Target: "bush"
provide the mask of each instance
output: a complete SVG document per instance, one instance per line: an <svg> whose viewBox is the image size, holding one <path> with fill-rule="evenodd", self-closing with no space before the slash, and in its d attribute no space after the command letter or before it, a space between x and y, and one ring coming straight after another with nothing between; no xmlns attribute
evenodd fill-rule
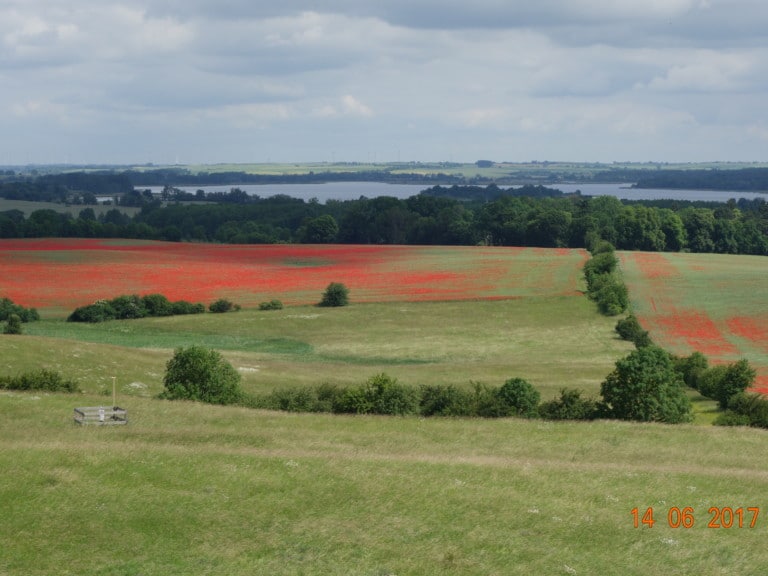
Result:
<svg viewBox="0 0 768 576"><path fill-rule="evenodd" d="M173 315L178 315L199 314L205 312L205 308L204 304L200 303L191 303L187 301L181 300L172 303L172 311Z"/></svg>
<svg viewBox="0 0 768 576"><path fill-rule="evenodd" d="M21 391L29 391L33 390L51 392L66 392L73 393L79 391L78 385L72 380L63 378L59 373L52 370L44 369L22 374L14 377L0 377L0 389L16 390Z"/></svg>
<svg viewBox="0 0 768 576"><path fill-rule="evenodd" d="M700 391L700 381L704 373L708 368L708 362L706 357L700 352L696 351L687 357L673 357L673 361L675 369L682 377L687 386Z"/></svg>
<svg viewBox="0 0 768 576"><path fill-rule="evenodd" d="M39 314L35 308L26 308L16 304L11 300L7 298L2 298L0 301L0 322L8 320L11 315L17 315L21 321L21 322L26 323L39 320Z"/></svg>
<svg viewBox="0 0 768 576"><path fill-rule="evenodd" d="M419 401L417 392L414 388L398 384L396 380L383 373L370 377L363 386L346 389L338 399L337 407L339 412L363 414L401 415L414 414L418 412Z"/></svg>
<svg viewBox="0 0 768 576"><path fill-rule="evenodd" d="M182 399L198 401L216 404L231 404L239 402L244 398L240 388L240 374L217 351L197 346L192 346L188 348L180 348L175 351L173 356L166 365L166 371L163 381L165 389L160 398L169 399Z"/></svg>
<svg viewBox="0 0 768 576"><path fill-rule="evenodd" d="M731 426L740 425L746 425L763 428L768 428L768 399L759 394L749 394L744 392L740 392L732 396L728 403L727 410L715 420L715 425L727 425Z"/></svg>
<svg viewBox="0 0 768 576"><path fill-rule="evenodd" d="M619 320L615 326L615 330L622 339L628 341L633 342L637 348L648 346L652 344L649 333L643 329L636 317L630 313L626 318Z"/></svg>
<svg viewBox="0 0 768 576"><path fill-rule="evenodd" d="M150 294L142 297L142 304L146 312L146 315L155 317L170 316L174 314L174 307L167 297L161 294Z"/></svg>
<svg viewBox="0 0 768 576"><path fill-rule="evenodd" d="M717 400L721 409L727 409L730 398L737 394L743 392L753 384L757 372L749 364L747 360L743 359L733 364L715 366L702 371L698 378L698 389L701 394L710 398Z"/></svg>
<svg viewBox="0 0 768 576"><path fill-rule="evenodd" d="M427 417L432 416L442 416L451 417L472 415L472 395L467 391L458 388L452 385L433 385L420 387L420 414Z"/></svg>
<svg viewBox="0 0 768 576"><path fill-rule="evenodd" d="M627 309L629 302L628 292L626 287L617 272L618 261L614 253L611 245L606 243L600 246L601 251L597 253L585 263L583 270L587 285L587 296L597 303L599 311L604 315L613 316L623 313Z"/></svg>
<svg viewBox="0 0 768 576"><path fill-rule="evenodd" d="M506 381L498 390L497 394L500 404L505 412L504 416L520 416L528 418L535 418L538 414L538 407L540 399L540 393L527 381L520 378L513 378Z"/></svg>
<svg viewBox="0 0 768 576"><path fill-rule="evenodd" d="M137 295L123 295L115 298L110 301L111 306L115 311L116 319L135 319L147 316L147 310L144 305L142 298Z"/></svg>
<svg viewBox="0 0 768 576"><path fill-rule="evenodd" d="M500 399L498 392L498 388L489 386L482 383L472 382L473 389L471 395L471 408L470 415L486 418L496 418L508 416L508 408Z"/></svg>
<svg viewBox="0 0 768 576"><path fill-rule="evenodd" d="M163 294L151 294L143 297L135 295L119 296L111 300L99 300L92 304L77 308L69 315L66 321L94 323L117 319L132 319L150 316L167 316L179 314L191 314L205 312L205 307L201 304L192 304L186 301L170 302Z"/></svg>
<svg viewBox="0 0 768 576"><path fill-rule="evenodd" d="M116 319L118 315L108 300L100 300L92 304L85 306L76 308L67 318L67 322L77 322L96 323Z"/></svg>
<svg viewBox="0 0 768 576"><path fill-rule="evenodd" d="M319 305L325 307L339 307L348 305L349 295L349 290L344 284L340 283L332 282L327 287L323 294Z"/></svg>
<svg viewBox="0 0 768 576"><path fill-rule="evenodd" d="M316 391L311 387L301 387L276 390L270 394L260 403L260 407L273 410L278 410L292 412L318 412L318 400Z"/></svg>
<svg viewBox="0 0 768 576"><path fill-rule="evenodd" d="M719 426L750 426L751 422L749 416L743 414L739 414L730 410L728 410L717 416L717 417L713 422L714 425Z"/></svg>
<svg viewBox="0 0 768 576"><path fill-rule="evenodd" d="M279 310L283 309L283 303L277 299L259 303L259 310L265 311L274 310Z"/></svg>
<svg viewBox="0 0 768 576"><path fill-rule="evenodd" d="M617 361L614 370L601 385L604 408L608 417L626 420L653 421L672 423L689 422L692 418L691 404L684 390L684 383L681 376L675 369L670 355L664 350L656 346L648 346L634 351L626 357Z"/></svg>
<svg viewBox="0 0 768 576"><path fill-rule="evenodd" d="M210 312L217 313L224 313L232 311L236 311L241 308L230 301L222 298L217 300L209 305Z"/></svg>
<svg viewBox="0 0 768 576"><path fill-rule="evenodd" d="M563 388L560 392L560 398L543 403L539 408L539 415L543 418L551 420L590 420L595 419L598 415L598 404L595 400L588 398L582 398L579 390Z"/></svg>
<svg viewBox="0 0 768 576"><path fill-rule="evenodd" d="M16 314L12 314L8 316L8 317L3 333L9 335L18 335L22 334L22 322L20 317Z"/></svg>

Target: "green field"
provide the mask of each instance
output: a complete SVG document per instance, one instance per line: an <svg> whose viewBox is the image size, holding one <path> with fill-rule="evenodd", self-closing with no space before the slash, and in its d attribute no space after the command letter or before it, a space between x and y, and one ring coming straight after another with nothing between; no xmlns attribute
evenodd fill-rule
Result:
<svg viewBox="0 0 768 576"><path fill-rule="evenodd" d="M23 336L0 336L0 373L17 373L45 366L79 381L82 395L0 392L0 575L96 574L113 576L283 574L287 575L690 574L764 574L768 568L764 536L768 528L767 434L760 430L691 425L648 425L616 422L556 423L541 421L302 415L158 400L165 366L175 347L197 344L218 349L242 373L244 390L256 394L287 386L360 383L382 371L409 385L483 382L495 386L512 377L526 378L549 400L564 386L580 388L593 397L615 361L633 348L614 335L615 318L603 318L583 295L547 295L504 300L358 303L337 310L298 305L267 313L248 308L237 313L148 319L81 325L55 318L25 325ZM112 376L117 378L118 404L129 411L127 427L79 427L73 423L73 407L111 404ZM715 515L726 508L740 514L729 528L707 527ZM642 513L653 506L655 525L633 527L633 508ZM694 526L673 528L676 510L688 507ZM712 404L697 402L699 412Z"/></svg>
<svg viewBox="0 0 768 576"><path fill-rule="evenodd" d="M621 252L622 269L632 300L632 308L654 340L673 353L686 355L696 350L701 351L715 362L733 362L745 357L758 371L758 388L768 389L768 263L768 258L760 256L711 254Z"/></svg>
<svg viewBox="0 0 768 576"><path fill-rule="evenodd" d="M559 424L516 420L470 420L294 415L135 398L128 400L130 425L118 428L78 427L70 420L75 405L98 405L105 398L3 394L0 427L0 515L0 573L8 575L86 574L132 576L271 574L311 575L576 574L644 575L649 574L764 574L768 566L765 536L768 524L765 432L751 429L649 425L608 422ZM743 509L742 527L708 528L712 507ZM674 508L692 507L695 524L690 528L670 528L666 514ZM655 526L634 528L631 510L654 508ZM761 508L754 528L750 528L753 507Z"/></svg>
<svg viewBox="0 0 768 576"><path fill-rule="evenodd" d="M26 325L22 338L0 338L0 369L19 372L44 364L77 379L85 390L95 393L117 376L125 393L157 394L161 391L164 366L175 348L197 344L219 349L241 372L245 389L256 394L280 387L328 383L357 384L382 371L410 385L449 383L468 387L473 380L498 386L510 377L523 377L533 382L547 399L556 395L562 386L578 387L594 395L616 359L631 350L631 345L618 339L613 332L614 320L597 316L592 303L578 295L492 301L359 304L337 309L324 309L313 306L291 306L280 311L262 312L252 309L224 315L185 316L92 324L68 323L59 318Z"/></svg>

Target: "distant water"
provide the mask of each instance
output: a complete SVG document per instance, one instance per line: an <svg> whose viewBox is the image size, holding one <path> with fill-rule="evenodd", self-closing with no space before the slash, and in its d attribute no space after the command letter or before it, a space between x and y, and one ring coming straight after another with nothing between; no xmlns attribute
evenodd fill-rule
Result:
<svg viewBox="0 0 768 576"><path fill-rule="evenodd" d="M209 192L227 192L233 188L238 188L251 195L257 195L264 198L279 195L284 195L309 201L314 198L323 204L329 200L353 200L362 197L373 198L381 196L390 196L403 199L416 195L431 186L420 184L392 184L372 182L330 182L332 183L241 185L211 186L180 186L181 190L194 193L199 189ZM699 200L724 202L732 198L737 200L741 198L750 199L763 198L768 202L768 194L750 192L695 190L631 189L625 184L559 184L548 186L569 193L580 191L583 195L600 196L614 196L620 199L649 200L667 199L680 200ZM157 194L163 187L137 187L141 189L148 188Z"/></svg>

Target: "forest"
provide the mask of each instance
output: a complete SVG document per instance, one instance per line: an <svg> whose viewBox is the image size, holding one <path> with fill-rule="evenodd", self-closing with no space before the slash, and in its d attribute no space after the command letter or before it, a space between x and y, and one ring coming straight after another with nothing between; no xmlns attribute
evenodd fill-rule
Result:
<svg viewBox="0 0 768 576"><path fill-rule="evenodd" d="M159 195L136 188L126 174L72 174L0 183L0 198L43 201L82 206L77 216L47 207L27 214L19 210L0 211L0 238L49 237L115 237L197 242L242 243L317 243L526 246L549 247L590 247L600 238L623 250L680 251L768 255L768 206L764 199L717 202L683 201L628 201L610 197L589 197L540 186L509 187L464 185L434 186L406 199L383 196L351 200L307 201L282 195L264 198L248 194L236 187L227 192L205 193L202 189L193 194L167 185ZM109 197L113 208L97 216L92 206L97 200L97 195ZM138 206L139 210L132 217L121 208Z"/></svg>

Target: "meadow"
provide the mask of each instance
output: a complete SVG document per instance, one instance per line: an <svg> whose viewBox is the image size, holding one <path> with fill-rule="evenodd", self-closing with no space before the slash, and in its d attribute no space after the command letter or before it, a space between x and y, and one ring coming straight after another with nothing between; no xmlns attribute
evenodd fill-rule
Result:
<svg viewBox="0 0 768 576"><path fill-rule="evenodd" d="M309 247L301 254L250 247L213 247L133 242L83 241L76 247L30 242L0 246L4 271L1 296L9 285L21 304L39 307L44 320L24 325L24 336L0 336L0 371L13 373L45 365L79 381L81 395L0 392L0 574L188 575L288 574L390 575L469 574L763 574L768 569L766 492L768 447L764 431L695 425L657 425L616 422L556 423L541 421L302 415L157 400L165 364L176 347L197 344L218 348L241 373L246 391L256 393L286 386L360 382L383 370L405 384L485 382L497 386L510 376L528 378L548 400L563 386L579 388L594 396L615 361L633 348L613 333L615 319L602 317L580 291L584 251L486 248ZM64 322L69 307L124 293L166 291L171 298L229 297L246 305L241 312L133 320L87 325ZM73 423L73 407L110 404L112 376L117 377L118 403L129 410L127 427L79 427ZM343 281L351 288L351 306L329 310L313 306L327 281ZM253 304L277 296L288 304L282 311L258 311ZM270 266L287 271L282 283L274 284ZM655 511L653 527L641 521L649 506Z"/></svg>

